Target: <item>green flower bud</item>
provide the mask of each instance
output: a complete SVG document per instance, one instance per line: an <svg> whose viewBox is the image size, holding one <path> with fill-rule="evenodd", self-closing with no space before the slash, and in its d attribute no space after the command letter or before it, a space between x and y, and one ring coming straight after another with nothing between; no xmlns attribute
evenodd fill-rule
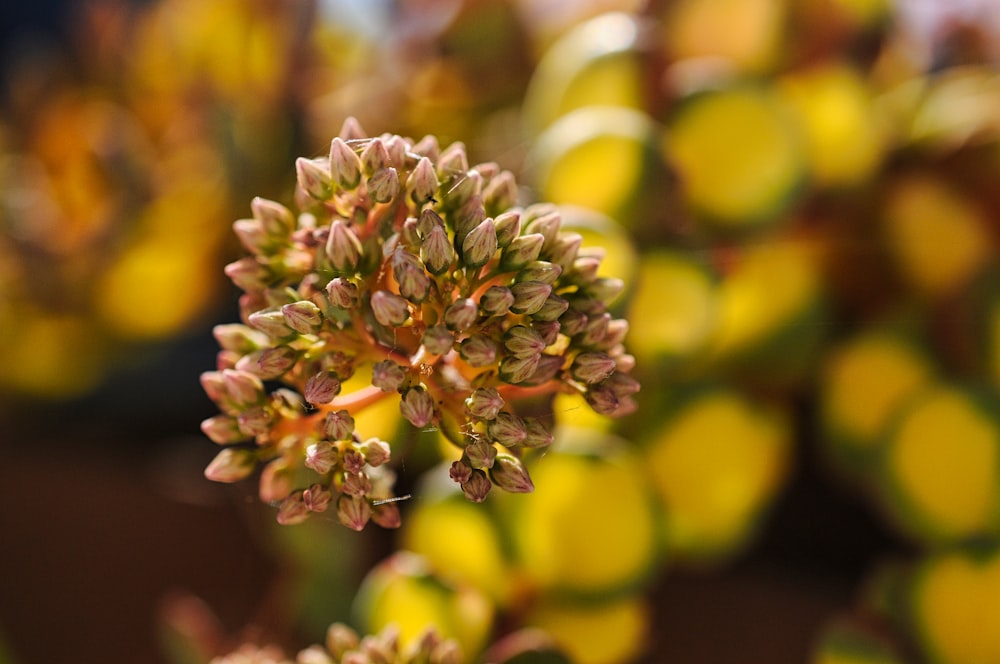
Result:
<svg viewBox="0 0 1000 664"><path fill-rule="evenodd" d="M498 413L496 418L488 423L487 430L490 439L506 447L514 447L522 444L528 434L525 423L521 417L505 411Z"/></svg>
<svg viewBox="0 0 1000 664"><path fill-rule="evenodd" d="M243 324L221 324L213 327L213 335L220 347L243 354L266 347L269 343L268 336Z"/></svg>
<svg viewBox="0 0 1000 664"><path fill-rule="evenodd" d="M347 279L340 277L335 277L326 285L326 292L331 305L344 309L350 309L356 307L359 301L359 291L357 285Z"/></svg>
<svg viewBox="0 0 1000 664"><path fill-rule="evenodd" d="M226 445L240 442L245 440L249 437L240 431L237 418L225 415L217 415L210 418L203 420L201 424L201 429L204 434L215 443L222 445Z"/></svg>
<svg viewBox="0 0 1000 664"><path fill-rule="evenodd" d="M319 308L312 301L302 300L297 302L285 305L281 308L281 312L284 317L287 326L300 334L314 334L319 331L323 321Z"/></svg>
<svg viewBox="0 0 1000 664"><path fill-rule="evenodd" d="M509 210L496 216L494 221L499 248L504 248L508 247L514 239L520 236L521 230L520 213L515 210Z"/></svg>
<svg viewBox="0 0 1000 664"><path fill-rule="evenodd" d="M475 334L462 341L459 348L459 354L470 366L478 368L489 366L496 362L497 356L497 348L495 343L489 338L483 335Z"/></svg>
<svg viewBox="0 0 1000 664"><path fill-rule="evenodd" d="M246 257L227 264L224 268L224 274L239 288L247 292L257 291L266 288L271 278L270 271L253 257Z"/></svg>
<svg viewBox="0 0 1000 664"><path fill-rule="evenodd" d="M430 159L426 157L421 157L407 179L407 190L411 199L415 204L420 205L433 198L437 190L439 184L438 179Z"/></svg>
<svg viewBox="0 0 1000 664"><path fill-rule="evenodd" d="M403 384L407 377L406 370L401 366L392 361L387 359L374 364L372 371L372 384L376 387L385 392L393 392L398 390Z"/></svg>
<svg viewBox="0 0 1000 664"><path fill-rule="evenodd" d="M504 336L504 346L514 357L521 358L538 355L543 351L546 346L539 333L535 330L522 325L517 325L508 329Z"/></svg>
<svg viewBox="0 0 1000 664"><path fill-rule="evenodd" d="M505 248L501 256L501 268L507 271L513 271L518 270L538 259L544 242L544 236L534 233L517 237Z"/></svg>
<svg viewBox="0 0 1000 664"><path fill-rule="evenodd" d="M527 470L519 458L506 454L498 454L489 472L490 477L495 485L504 490L513 493L529 493L533 491L534 487Z"/></svg>
<svg viewBox="0 0 1000 664"><path fill-rule="evenodd" d="M463 255L463 261L466 266L475 268L484 265L492 259L498 248L497 239L494 223L492 219L487 218L466 235L462 245Z"/></svg>
<svg viewBox="0 0 1000 664"><path fill-rule="evenodd" d="M328 413L325 418L322 431L326 438L332 441L344 441L351 440L355 427L355 422L350 413L346 410L340 410Z"/></svg>
<svg viewBox="0 0 1000 664"><path fill-rule="evenodd" d="M478 309L475 302L468 298L459 298L449 305L445 311L443 316L445 324L449 329L459 332L463 332L471 328L475 323L478 317Z"/></svg>
<svg viewBox="0 0 1000 664"><path fill-rule="evenodd" d="M433 419L435 413L433 397L422 387L416 386L409 389L404 393L400 403L400 412L414 427L422 428L428 425Z"/></svg>
<svg viewBox="0 0 1000 664"><path fill-rule="evenodd" d="M454 336L444 325L435 325L427 328L423 334L422 342L427 351L435 355L445 355L452 349L454 342Z"/></svg>
<svg viewBox="0 0 1000 664"><path fill-rule="evenodd" d="M429 271L436 275L444 273L450 269L455 258L455 252L443 226L434 226L426 233L425 238L420 246L420 254Z"/></svg>
<svg viewBox="0 0 1000 664"><path fill-rule="evenodd" d="M335 219L331 224L327 239L326 252L334 268L341 273L348 273L356 270L363 253L363 248L360 240L351 227L341 219Z"/></svg>
<svg viewBox="0 0 1000 664"><path fill-rule="evenodd" d="M385 144L381 138L375 138L370 140L362 151L360 156L363 172L370 177L378 171L391 166L391 159Z"/></svg>
<svg viewBox="0 0 1000 664"><path fill-rule="evenodd" d="M320 201L328 201L332 196L332 176L328 169L328 162L300 157L295 162L299 187L311 197Z"/></svg>
<svg viewBox="0 0 1000 664"><path fill-rule="evenodd" d="M385 167L375 172L368 180L368 192L372 199L376 203L387 203L393 200L398 194L400 190L400 184L398 174L395 168L389 167Z"/></svg>
<svg viewBox="0 0 1000 664"><path fill-rule="evenodd" d="M302 496L303 502L308 511L318 513L325 512L332 500L332 495L329 489L319 484L313 484L303 492Z"/></svg>
<svg viewBox="0 0 1000 664"><path fill-rule="evenodd" d="M252 450L227 447L220 451L205 470L204 475L208 480L225 483L232 483L248 477L253 471L256 465L256 456Z"/></svg>
<svg viewBox="0 0 1000 664"><path fill-rule="evenodd" d="M331 471L337 464L339 460L339 456L335 447L329 441L320 441L307 446L305 456L304 465L321 475L325 475Z"/></svg>
<svg viewBox="0 0 1000 664"><path fill-rule="evenodd" d="M480 298L480 308L484 314L490 316L506 314L509 310L514 301L514 296L510 289L503 286L496 285L488 288Z"/></svg>
<svg viewBox="0 0 1000 664"><path fill-rule="evenodd" d="M477 438L469 443L464 449L464 454L467 461L470 466L475 469L486 469L491 468L497 455L496 450L492 444L480 438Z"/></svg>
<svg viewBox="0 0 1000 664"><path fill-rule="evenodd" d="M285 238L295 230L296 224L294 216L287 208L279 203L256 196L251 202L251 207L253 218L261 223L266 234L275 240Z"/></svg>
<svg viewBox="0 0 1000 664"><path fill-rule="evenodd" d="M372 294L370 303L375 319L381 324L387 327L397 327L402 325L409 319L409 303L402 297L383 290L379 290Z"/></svg>
<svg viewBox="0 0 1000 664"><path fill-rule="evenodd" d="M465 401L466 408L469 414L473 417L485 420L491 420L495 418L505 404L503 399L497 390L491 387L481 387L474 390Z"/></svg>
<svg viewBox="0 0 1000 664"><path fill-rule="evenodd" d="M337 515L340 522L344 525L356 531L361 531L371 518L372 512L369 502L365 498L343 494L338 498L337 505Z"/></svg>
<svg viewBox="0 0 1000 664"><path fill-rule="evenodd" d="M574 378L588 384L594 384L602 381L613 373L616 367L615 360L605 353L601 352L583 352L576 356L571 367L570 371Z"/></svg>
<svg viewBox="0 0 1000 664"><path fill-rule="evenodd" d="M561 274L562 269L559 265L545 261L533 261L520 270L516 278L518 282L529 281L537 281L548 284L553 284Z"/></svg>
<svg viewBox="0 0 1000 664"><path fill-rule="evenodd" d="M303 522L309 517L309 511L303 499L303 491L298 491L283 499L278 509L277 518L278 523L282 525L295 525Z"/></svg>
<svg viewBox="0 0 1000 664"><path fill-rule="evenodd" d="M362 167L361 160L351 147L347 145L344 139L337 137L332 140L329 161L332 181L341 189L347 191L352 191L357 188L360 183Z"/></svg>
<svg viewBox="0 0 1000 664"><path fill-rule="evenodd" d="M499 368L499 375L505 381L511 384L518 384L523 382L530 378L537 368L540 360L540 356L536 355L522 358L512 357L504 358L501 362Z"/></svg>
<svg viewBox="0 0 1000 664"><path fill-rule="evenodd" d="M303 396L308 403L316 406L328 404L340 393L341 387L341 383L332 372L322 371L308 379L305 385Z"/></svg>
<svg viewBox="0 0 1000 664"><path fill-rule="evenodd" d="M511 290L514 296L514 300L510 310L515 313L531 315L540 310L552 292L552 285L537 281L525 281L512 285Z"/></svg>

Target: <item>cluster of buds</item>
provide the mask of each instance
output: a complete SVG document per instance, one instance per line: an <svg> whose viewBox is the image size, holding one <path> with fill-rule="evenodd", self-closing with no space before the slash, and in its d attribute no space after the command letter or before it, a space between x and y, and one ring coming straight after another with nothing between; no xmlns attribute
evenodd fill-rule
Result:
<svg viewBox="0 0 1000 664"><path fill-rule="evenodd" d="M378 634L360 638L356 632L344 624L336 623L328 629L324 646L314 645L299 652L294 660L286 658L278 648L246 645L227 655L214 658L211 664L425 664L460 664L463 660L460 646L453 640L444 638L433 629L429 629L406 648L400 647L399 631L393 626L385 628Z"/></svg>
<svg viewBox="0 0 1000 664"><path fill-rule="evenodd" d="M261 497L279 505L278 521L293 524L334 504L341 523L359 530L370 520L387 527L398 525L399 513L393 498L389 444L356 432L354 414L383 398L398 398L400 414L416 428L438 428L462 453L449 472L469 499L482 502L493 485L516 493L534 489L524 463L525 454L551 443L551 413L519 413L515 404L564 392L578 393L598 412L614 417L632 411L638 383L628 374L635 362L622 346L628 324L612 317L607 308L623 289L622 281L598 275L601 252L581 249L582 236L562 230L559 209L544 203L519 208L514 177L491 162L470 167L461 142L442 149L431 135L417 142L391 134L368 138L354 119L348 119L326 158L297 159L297 214L275 202L259 199L252 202L253 218L235 221L234 229L249 255L226 266L226 273L244 293L240 301L242 324L219 325L214 332L221 347L216 370L203 374L202 383L222 413L203 422L204 432L225 447L205 472L210 479L236 482L262 464ZM372 376L366 386L342 394L343 383L362 370Z"/></svg>

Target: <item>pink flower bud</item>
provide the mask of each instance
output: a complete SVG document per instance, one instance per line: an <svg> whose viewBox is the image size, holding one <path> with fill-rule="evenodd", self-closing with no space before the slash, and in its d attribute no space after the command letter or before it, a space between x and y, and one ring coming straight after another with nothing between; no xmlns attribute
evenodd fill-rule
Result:
<svg viewBox="0 0 1000 664"><path fill-rule="evenodd" d="M529 493L533 491L534 487L527 470L519 458L507 454L498 454L489 473L491 479L499 488L512 493Z"/></svg>
<svg viewBox="0 0 1000 664"><path fill-rule="evenodd" d="M429 424L432 420L435 414L433 397L422 387L416 386L409 389L404 393L400 403L400 412L414 427L421 428Z"/></svg>
<svg viewBox="0 0 1000 664"><path fill-rule="evenodd" d="M520 213L515 210L509 210L498 215L495 219L495 224L498 242L498 245L502 248L508 247L514 239L520 236L521 232L521 228Z"/></svg>
<svg viewBox="0 0 1000 664"><path fill-rule="evenodd" d="M262 406L257 406L241 411L237 417L239 430L246 436L250 437L262 435L268 433L273 425L275 420L275 414L268 409Z"/></svg>
<svg viewBox="0 0 1000 664"><path fill-rule="evenodd" d="M438 175L441 180L446 180L458 174L462 174L468 171L469 166L466 154L465 144L458 142L454 142L442 151L437 161L437 171Z"/></svg>
<svg viewBox="0 0 1000 664"><path fill-rule="evenodd" d="M490 179L483 192L484 203L490 210L500 211L508 209L516 204L518 195L516 183L514 176L508 171L504 171Z"/></svg>
<svg viewBox="0 0 1000 664"><path fill-rule="evenodd" d="M407 180L407 190L412 200L418 205L422 204L432 198L437 190L439 183L433 166L430 159L426 157L422 157L412 171Z"/></svg>
<svg viewBox="0 0 1000 664"><path fill-rule="evenodd" d="M338 135L345 141L357 141L361 139L367 138L367 134L362 127L357 119L352 116L348 116L343 123L340 131Z"/></svg>
<svg viewBox="0 0 1000 664"><path fill-rule="evenodd" d="M373 202L378 203L387 203L393 200L398 194L401 187L396 169L391 167L388 167L377 170L368 181L368 192Z"/></svg>
<svg viewBox="0 0 1000 664"><path fill-rule="evenodd" d="M444 228L442 227L434 226L425 234L425 238L421 244L420 249L421 256L429 271L434 274L441 274L449 270L455 258L455 252Z"/></svg>
<svg viewBox="0 0 1000 664"><path fill-rule="evenodd" d="M306 507L309 511L318 513L326 511L329 504L332 500L332 495L329 489L319 484L313 484L303 492L303 501Z"/></svg>
<svg viewBox="0 0 1000 664"><path fill-rule="evenodd" d="M565 363L565 358L558 355L543 354L540 356L538 364L535 370L528 378L523 381L525 385L539 385L554 379L562 370Z"/></svg>
<svg viewBox="0 0 1000 664"><path fill-rule="evenodd" d="M461 483L462 491L468 500L478 503L484 501L492 486L492 484L484 471L477 469L471 471L468 481Z"/></svg>
<svg viewBox="0 0 1000 664"><path fill-rule="evenodd" d="M334 623L327 630L324 643L329 654L333 657L335 661L339 662L346 652L357 649L360 642L358 634L350 627L342 623Z"/></svg>
<svg viewBox="0 0 1000 664"><path fill-rule="evenodd" d="M462 484L468 482L472 475L473 469L466 463L460 460L456 460L451 465L449 469L449 476L455 483Z"/></svg>
<svg viewBox="0 0 1000 664"><path fill-rule="evenodd" d="M466 408L469 414L473 417L485 420L491 420L496 418L498 414L505 404L503 399L497 390L491 387L482 387L474 390L465 401Z"/></svg>
<svg viewBox="0 0 1000 664"><path fill-rule="evenodd" d="M308 159L300 157L295 162L299 187L313 198L322 201L328 201L332 196L332 178L327 164L319 160Z"/></svg>
<svg viewBox="0 0 1000 664"><path fill-rule="evenodd" d="M583 313L575 309L568 309L558 319L561 326L561 332L566 335L572 337L582 333L588 324L588 317Z"/></svg>
<svg viewBox="0 0 1000 664"><path fill-rule="evenodd" d="M464 449L464 454L468 463L472 468L481 469L488 469L492 466L497 455L496 449L492 444L481 438L476 438L467 445Z"/></svg>
<svg viewBox="0 0 1000 664"><path fill-rule="evenodd" d="M464 239L462 246L464 264L469 267L480 267L490 261L496 252L498 247L497 238L494 223L492 219L487 218L469 232Z"/></svg>
<svg viewBox="0 0 1000 664"><path fill-rule="evenodd" d="M546 345L537 331L523 325L517 325L508 329L504 336L504 346L514 357L521 358L538 355L545 349Z"/></svg>
<svg viewBox="0 0 1000 664"><path fill-rule="evenodd" d="M615 360L605 353L601 352L583 352L576 356L571 366L570 371L574 378L588 384L598 383L609 377L616 367Z"/></svg>
<svg viewBox="0 0 1000 664"><path fill-rule="evenodd" d="M277 240L285 238L295 230L296 224L293 214L284 206L279 203L256 196L251 202L252 216L261 223L267 235Z"/></svg>
<svg viewBox="0 0 1000 664"><path fill-rule="evenodd" d="M555 241L559 232L562 220L559 210L553 205L546 202L529 206L522 217L525 234L541 234L544 239L543 250L549 250Z"/></svg>
<svg viewBox="0 0 1000 664"><path fill-rule="evenodd" d="M288 346L279 346L272 348L268 348L260 352L257 356L256 367L251 372L265 380L273 380L283 375L294 366L298 358L298 351Z"/></svg>
<svg viewBox="0 0 1000 664"><path fill-rule="evenodd" d="M514 301L514 297L509 288L503 286L495 285L488 288L480 298L480 307L484 314L489 315L503 315L507 313Z"/></svg>
<svg viewBox="0 0 1000 664"><path fill-rule="evenodd" d="M213 335L219 345L224 349L244 354L267 346L269 341L266 335L243 324L221 324L213 327Z"/></svg>
<svg viewBox="0 0 1000 664"><path fill-rule="evenodd" d="M372 508L372 513L371 520L381 527L388 529L394 529L399 528L402 522L400 513L398 507L395 502L382 502Z"/></svg>
<svg viewBox="0 0 1000 664"><path fill-rule="evenodd" d="M342 277L335 277L326 285L326 291L329 301L333 306L345 309L349 309L357 306L359 300L358 295L358 287L352 282Z"/></svg>
<svg viewBox="0 0 1000 664"><path fill-rule="evenodd" d="M241 410L260 404L264 396L263 384L257 376L244 371L226 369L221 372L226 399L235 408Z"/></svg>
<svg viewBox="0 0 1000 664"><path fill-rule="evenodd" d="M527 435L527 430L524 420L520 417L514 414L507 412L500 412L495 419L489 422L487 429L490 439L506 447L514 447L520 445L525 439Z"/></svg>
<svg viewBox="0 0 1000 664"><path fill-rule="evenodd" d="M339 410L337 411L328 413L325 418L323 426L323 432L328 439L332 441L345 441L351 439L355 428L355 422L353 418L347 410Z"/></svg>
<svg viewBox="0 0 1000 664"><path fill-rule="evenodd" d="M548 258L552 262L559 265L565 270L569 270L573 265L576 259L583 240L582 236L577 233L569 233L565 232L560 234L557 238L550 246L546 246L545 250Z"/></svg>
<svg viewBox="0 0 1000 664"><path fill-rule="evenodd" d="M347 144L344 139L337 137L332 140L329 161L332 181L341 189L347 191L352 191L360 184L361 172L361 162L359 157Z"/></svg>
<svg viewBox="0 0 1000 664"><path fill-rule="evenodd" d="M363 248L359 238L351 227L341 219L335 219L331 224L327 239L326 252L334 268L338 271L344 273L353 272L357 267L363 252Z"/></svg>
<svg viewBox="0 0 1000 664"><path fill-rule="evenodd" d="M204 471L205 477L210 480L225 483L232 483L244 479L252 473L256 465L256 457L252 450L236 448L224 448L216 456Z"/></svg>
<svg viewBox="0 0 1000 664"><path fill-rule="evenodd" d="M245 257L228 264L224 268L225 275L239 288L245 291L254 291L266 288L270 277L269 270L253 257Z"/></svg>
<svg viewBox="0 0 1000 664"><path fill-rule="evenodd" d="M377 438L370 438L359 445L359 450L363 456L366 463L373 468L380 466L388 462L391 457L391 449L388 443Z"/></svg>
<svg viewBox="0 0 1000 664"><path fill-rule="evenodd" d="M407 377L405 368L397 364L391 360L383 360L374 364L372 370L372 384L376 387L385 392L393 392L398 390L403 384Z"/></svg>
<svg viewBox="0 0 1000 664"><path fill-rule="evenodd" d="M514 302L511 306L511 311L520 314L533 314L541 308L552 292L552 285L537 281L527 281L514 284L511 288L514 298Z"/></svg>
<svg viewBox="0 0 1000 664"><path fill-rule="evenodd" d="M269 310L255 312L248 317L248 321L251 326L259 330L265 334L270 338L276 340L282 340L292 336L294 333L292 329L287 326L284 315L279 311Z"/></svg>
<svg viewBox="0 0 1000 664"><path fill-rule="evenodd" d="M351 496L362 497L366 495L372 491L372 484L367 474L363 472L346 472L344 476L343 483L341 489L343 493Z"/></svg>
<svg viewBox="0 0 1000 664"><path fill-rule="evenodd" d="M427 328L423 334L422 342L427 351L435 355L444 355L451 351L454 341L454 336L444 325L435 325Z"/></svg>
<svg viewBox="0 0 1000 664"><path fill-rule="evenodd" d="M282 500L292 493L292 473L285 458L279 457L266 464L263 468L260 476L258 492L261 502L272 503Z"/></svg>
<svg viewBox="0 0 1000 664"><path fill-rule="evenodd" d="M331 471L338 463L339 457L337 450L329 441L319 441L309 445L306 449L304 465L321 475L325 475Z"/></svg>
<svg viewBox="0 0 1000 664"><path fill-rule="evenodd" d="M478 368L490 366L496 362L498 349L495 343L489 338L483 335L476 334L469 337L462 341L459 348L459 354L470 366Z"/></svg>
<svg viewBox="0 0 1000 664"><path fill-rule="evenodd" d="M362 166L365 173L370 176L382 169L391 166L391 158L384 142L381 138L374 138L367 143L360 156Z"/></svg>
<svg viewBox="0 0 1000 664"><path fill-rule="evenodd" d="M408 319L410 314L408 301L404 298L384 290L378 290L371 295L371 307L376 320L385 327L397 327L403 325Z"/></svg>
<svg viewBox="0 0 1000 664"><path fill-rule="evenodd" d="M249 436L241 432L235 417L224 415L218 415L202 421L201 426L202 432L215 443L222 445L237 443L247 439Z"/></svg>
<svg viewBox="0 0 1000 664"><path fill-rule="evenodd" d="M314 334L320 329L323 319L319 309L312 301L303 300L285 305L280 309L287 326L300 334Z"/></svg>
<svg viewBox="0 0 1000 664"><path fill-rule="evenodd" d="M309 517L309 510L303 498L303 492L299 491L286 497L280 504L277 515L277 522L282 525L295 525L303 522Z"/></svg>
<svg viewBox="0 0 1000 664"><path fill-rule="evenodd" d="M535 355L522 358L512 357L508 357L501 361L499 368L499 375L506 382L513 384L518 384L524 382L534 373L538 366L541 356Z"/></svg>
<svg viewBox="0 0 1000 664"><path fill-rule="evenodd" d="M256 256L266 253L268 248L273 247L273 242L266 232L263 224L259 221L255 219L241 219L234 222L232 226L234 232L245 249Z"/></svg>
<svg viewBox="0 0 1000 664"><path fill-rule="evenodd" d="M364 456L359 450L352 446L344 450L342 460L342 464L347 474L360 474L364 469L366 462Z"/></svg>
<svg viewBox="0 0 1000 664"><path fill-rule="evenodd" d="M356 531L361 531L370 519L372 515L371 506L367 500L359 497L343 494L338 498L337 505L337 512L338 518L342 524Z"/></svg>
<svg viewBox="0 0 1000 664"><path fill-rule="evenodd" d="M613 415L619 407L620 400L611 387L604 385L596 385L590 387L584 396L587 402L596 413L604 415Z"/></svg>
<svg viewBox="0 0 1000 664"><path fill-rule="evenodd" d="M542 423L538 418L525 418L526 435L522 443L523 447L533 448L548 447L553 441L553 435Z"/></svg>
<svg viewBox="0 0 1000 664"><path fill-rule="evenodd" d="M321 371L310 378L306 383L304 390L303 396L307 402L315 406L324 405L330 403L339 393L341 389L341 383L333 373L326 371Z"/></svg>
<svg viewBox="0 0 1000 664"><path fill-rule="evenodd" d="M449 329L459 332L463 332L471 328L475 323L478 317L478 309L475 302L468 298L459 298L448 306L444 313L444 322Z"/></svg>

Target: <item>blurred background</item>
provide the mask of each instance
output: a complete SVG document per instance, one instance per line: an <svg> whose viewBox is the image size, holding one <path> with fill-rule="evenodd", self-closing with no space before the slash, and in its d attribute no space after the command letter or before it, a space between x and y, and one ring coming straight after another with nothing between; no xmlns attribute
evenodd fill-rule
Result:
<svg viewBox="0 0 1000 664"><path fill-rule="evenodd" d="M296 648L318 640L334 619L369 627L426 611L473 652L514 625L543 628L580 662L1000 662L1000 269L1000 6L989 0L134 0L39 0L0 8L0 443L4 478L0 486L0 662L204 662L209 654L199 644L261 639ZM212 325L238 320L237 295L221 268L241 254L229 227L257 196L291 202L296 155L322 155L348 115L369 131L465 142L473 162L494 160L516 173L527 197L563 205L566 224L606 250L605 268L629 286L616 314L627 317L642 390L639 413L617 423L575 416L559 440L598 440L583 452L566 443L532 471L539 486L559 487L517 503L502 496L482 509L429 493L406 504L401 532L346 533L333 519L279 529L251 485L211 485L201 474L217 450L198 428L216 410L198 386L198 374L215 366ZM405 593L409 577L434 577L442 597ZM392 553L400 548L421 556L417 568Z"/></svg>

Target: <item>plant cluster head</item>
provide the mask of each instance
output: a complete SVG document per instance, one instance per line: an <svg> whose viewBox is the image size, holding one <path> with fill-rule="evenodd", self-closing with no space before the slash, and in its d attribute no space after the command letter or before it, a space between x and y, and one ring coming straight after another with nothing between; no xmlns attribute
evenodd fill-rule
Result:
<svg viewBox="0 0 1000 664"><path fill-rule="evenodd" d="M607 307L622 291L622 281L598 275L602 252L581 249L581 235L562 230L560 211L549 203L519 207L515 177L492 162L469 167L464 145L456 142L442 149L433 135L416 142L396 135L366 136L356 121L349 118L326 157L297 159L296 213L276 202L255 198L252 218L236 221L233 227L248 255L226 266L226 273L241 290L241 323L216 326L214 333L221 347L216 370L202 374L203 387L222 412L202 423L203 432L224 448L205 471L208 478L229 483L247 477L261 464L261 499L279 504L278 522L292 524L332 507L343 524L359 530L370 520L389 528L399 524L399 511L393 499L392 445L355 428L355 414L386 397L398 399L400 414L416 428L437 428L462 452L449 471L469 499L482 502L493 485L513 493L534 489L524 463L525 453L551 443L551 419L517 411L517 401L565 392L579 393L596 412L614 417L632 411L638 384L629 374L634 362L623 346L627 323L610 315ZM343 389L356 373L366 377L362 388Z"/></svg>

